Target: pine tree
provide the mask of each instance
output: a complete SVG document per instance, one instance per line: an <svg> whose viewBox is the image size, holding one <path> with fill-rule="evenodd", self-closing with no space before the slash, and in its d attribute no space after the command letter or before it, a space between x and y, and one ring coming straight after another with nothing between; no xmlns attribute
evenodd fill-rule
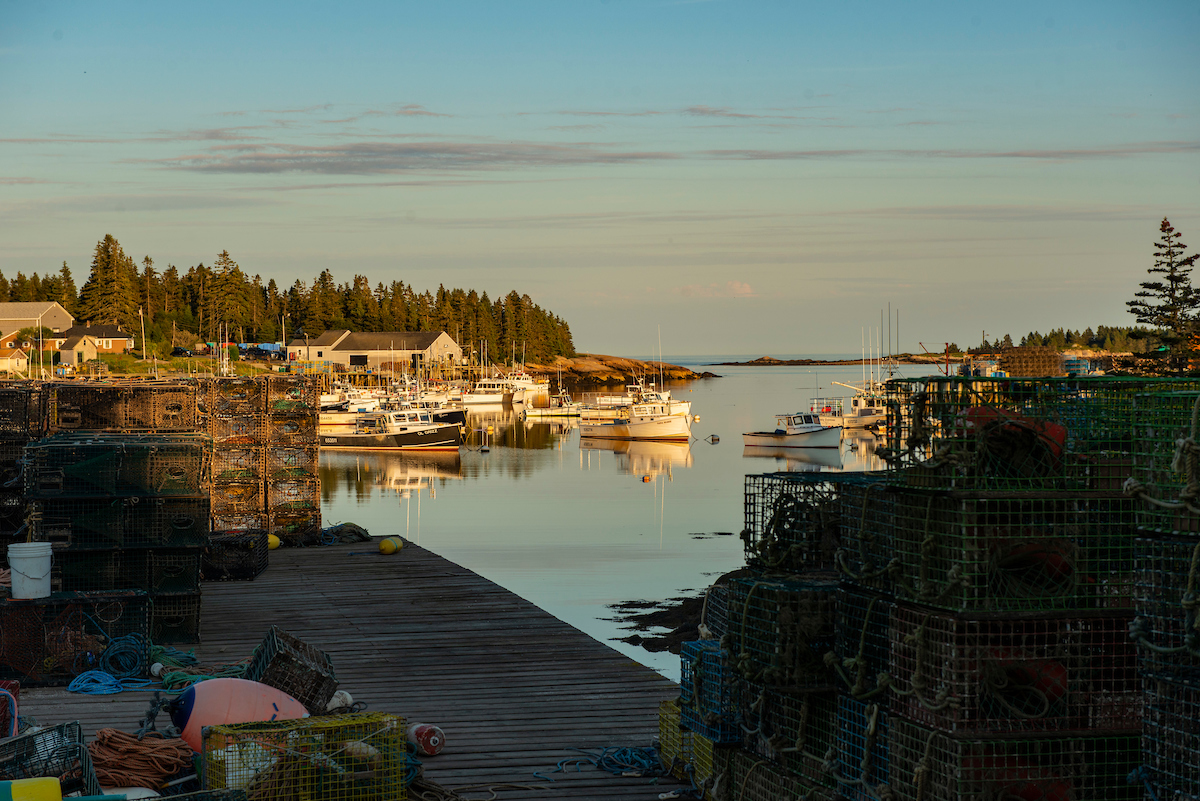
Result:
<svg viewBox="0 0 1200 801"><path fill-rule="evenodd" d="M1200 294L1191 284L1190 274L1198 254L1184 257L1186 246L1181 240L1181 236L1164 216L1160 226L1161 238L1155 245L1155 265L1147 270L1148 274L1161 276L1161 280L1150 280L1140 283L1141 290L1135 293L1135 299L1127 302L1127 306L1139 323L1144 323L1158 329L1158 336L1170 350L1177 363L1184 352L1187 339L1194 327L1196 310L1200 307Z"/></svg>
<svg viewBox="0 0 1200 801"><path fill-rule="evenodd" d="M136 274L136 268L131 258L126 255L117 240L109 234L97 243L89 277L80 293L78 317L99 324L121 324L132 330L132 324L137 318L137 296L130 277Z"/></svg>
<svg viewBox="0 0 1200 801"><path fill-rule="evenodd" d="M77 289L71 272L65 259L61 267L56 287L57 295L54 299L72 315L76 315L78 303Z"/></svg>

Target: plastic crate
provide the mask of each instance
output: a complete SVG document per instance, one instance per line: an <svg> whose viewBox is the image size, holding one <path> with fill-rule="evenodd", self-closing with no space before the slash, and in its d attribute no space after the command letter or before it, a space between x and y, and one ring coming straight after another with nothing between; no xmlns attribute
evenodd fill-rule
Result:
<svg viewBox="0 0 1200 801"><path fill-rule="evenodd" d="M1137 615L1130 633L1139 644L1143 670L1154 675L1200 684L1200 616L1192 601L1200 587L1200 542L1188 539L1164 539L1139 537L1134 541L1137 567L1136 610Z"/></svg>
<svg viewBox="0 0 1200 801"><path fill-rule="evenodd" d="M685 642L681 648L681 671L679 707L683 725L691 731L704 736L717 743L733 743L741 740L737 687L728 663L728 655L717 642L710 641Z"/></svg>
<svg viewBox="0 0 1200 801"><path fill-rule="evenodd" d="M1128 637L1129 615L1114 617L1059 617L1028 619L972 619L896 603L890 627L892 662L890 670L893 686L892 710L910 719L941 730L970 735L1084 730L1101 727L1109 731L1130 731L1139 728L1142 703L1136 646Z"/></svg>
<svg viewBox="0 0 1200 801"><path fill-rule="evenodd" d="M682 725L680 707L678 701L674 699L660 701L659 710L659 732L658 747L660 760L666 770L677 778L682 780L688 777L688 767L693 760L693 732Z"/></svg>
<svg viewBox="0 0 1200 801"><path fill-rule="evenodd" d="M102 793L90 756L84 743L80 723L74 722L54 726L0 741L0 779L7 781L36 778L58 778L61 797L94 796Z"/></svg>
<svg viewBox="0 0 1200 801"><path fill-rule="evenodd" d="M889 782L889 714L885 705L877 702L863 702L841 695L837 700L836 752L837 760L834 777L837 784L839 797L848 801L876 801L880 796L880 789Z"/></svg>
<svg viewBox="0 0 1200 801"><path fill-rule="evenodd" d="M315 413L301 415L297 414L270 414L266 421L266 442L276 447L315 447L318 442L318 428L317 417Z"/></svg>
<svg viewBox="0 0 1200 801"><path fill-rule="evenodd" d="M200 634L202 603L201 593L157 594L153 596L150 617L149 634L151 641L156 644L177 643L196 643L200 641Z"/></svg>
<svg viewBox="0 0 1200 801"><path fill-rule="evenodd" d="M842 582L837 590L834 653L834 673L839 677L842 690L859 699L874 698L886 692L886 681L881 686L880 675L890 670L890 645L888 639L888 630L893 604L890 598L850 582Z"/></svg>
<svg viewBox="0 0 1200 801"><path fill-rule="evenodd" d="M753 683L798 690L830 685L834 679L823 658L832 649L834 634L836 578L815 576L802 579L741 578L730 580L728 603L729 627L728 641L733 667L745 679Z"/></svg>
<svg viewBox="0 0 1200 801"><path fill-rule="evenodd" d="M312 714L323 713L329 701L337 690L338 683L330 657L322 651L273 625L254 651L243 678L270 685L287 693L301 702Z"/></svg>
<svg viewBox="0 0 1200 801"><path fill-rule="evenodd" d="M841 509L838 499L842 485L865 483L873 479L867 475L851 473L780 473L745 476L745 524L742 534L747 563L756 568L796 572L835 569L834 557L840 543Z"/></svg>
<svg viewBox="0 0 1200 801"><path fill-rule="evenodd" d="M150 598L139 591L109 591L105 592L54 592L49 598L0 600L0 678L19 680L23 687L65 685L78 674L94 667L96 661L113 638L129 635L148 636Z"/></svg>
<svg viewBox="0 0 1200 801"><path fill-rule="evenodd" d="M1158 799L1200 798L1200 686L1159 679L1151 679L1146 682L1146 707L1142 741L1143 758Z"/></svg>
<svg viewBox="0 0 1200 801"><path fill-rule="evenodd" d="M264 529L239 533L213 534L203 552L201 568L202 580L207 581L224 581L253 580L267 569L269 561L268 535Z"/></svg>
<svg viewBox="0 0 1200 801"><path fill-rule="evenodd" d="M266 472L269 480L294 479L314 479L318 477L319 452L317 447L313 446L303 447L277 447L267 450L267 465Z"/></svg>
<svg viewBox="0 0 1200 801"><path fill-rule="evenodd" d="M908 490L895 493L894 562L888 567L896 597L952 611L1009 613L1067 609L1128 608L1132 606L1133 559L1132 546L1133 500L1054 494L1047 495L947 493Z"/></svg>
<svg viewBox="0 0 1200 801"><path fill-rule="evenodd" d="M1004 739L961 739L921 726L897 715L890 719L889 777L891 787L897 798L921 798L927 801L993 801L997 799L1087 799L1091 801L1140 801L1144 790L1126 779L1141 760L1138 734L1045 736L1038 738Z"/></svg>
<svg viewBox="0 0 1200 801"><path fill-rule="evenodd" d="M302 414L319 412L321 390L319 384L309 376L295 375L272 375L267 378L267 391L265 412L272 413Z"/></svg>
<svg viewBox="0 0 1200 801"><path fill-rule="evenodd" d="M831 688L800 693L790 693L747 683L740 687L742 727L741 743L746 750L772 762L815 786L834 787L834 779L826 764L827 757L835 745L837 720L837 697Z"/></svg>
<svg viewBox="0 0 1200 801"><path fill-rule="evenodd" d="M213 481L218 484L249 482L260 482L264 477L263 467L265 459L264 449L255 445L245 447L223 447L214 449L212 460L212 473Z"/></svg>
<svg viewBox="0 0 1200 801"><path fill-rule="evenodd" d="M379 712L316 717L296 720L211 726L205 729L202 755L204 784L212 789L245 788L256 799L267 801L302 798L308 801L371 801L408 798L405 776L408 763L404 719Z"/></svg>

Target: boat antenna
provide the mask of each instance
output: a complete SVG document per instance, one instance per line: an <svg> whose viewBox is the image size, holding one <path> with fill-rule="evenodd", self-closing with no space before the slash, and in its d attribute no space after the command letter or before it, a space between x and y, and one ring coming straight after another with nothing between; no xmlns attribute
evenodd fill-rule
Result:
<svg viewBox="0 0 1200 801"><path fill-rule="evenodd" d="M661 323L658 326L658 339L659 361L659 374L660 372L659 391L662 392L664 384L663 377L662 351L661 342Z"/></svg>

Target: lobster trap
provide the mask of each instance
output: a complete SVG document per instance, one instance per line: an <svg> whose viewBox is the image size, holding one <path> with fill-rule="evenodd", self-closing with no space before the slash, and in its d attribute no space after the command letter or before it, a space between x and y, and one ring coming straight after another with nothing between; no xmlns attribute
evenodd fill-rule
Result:
<svg viewBox="0 0 1200 801"><path fill-rule="evenodd" d="M728 586L723 583L714 583L707 589L701 611L701 619L699 625L699 631L702 639L721 640L728 631Z"/></svg>
<svg viewBox="0 0 1200 801"><path fill-rule="evenodd" d="M85 499L37 501L32 506L36 538L49 541L69 549L89 550L125 547L199 547L206 541L209 529L209 498L143 498L133 497L101 500Z"/></svg>
<svg viewBox="0 0 1200 801"><path fill-rule="evenodd" d="M894 603L887 597L849 582L842 582L837 589L836 602L835 640L831 660L833 671L840 680L841 687L853 697L859 699L873 699L885 692L887 685L880 677L890 669L890 647L888 637L888 628Z"/></svg>
<svg viewBox="0 0 1200 801"><path fill-rule="evenodd" d="M196 384L172 382L131 385L125 389L126 428L158 431L190 431L196 429L198 420L197 411L197 388Z"/></svg>
<svg viewBox="0 0 1200 801"><path fill-rule="evenodd" d="M745 750L770 761L816 786L834 787L834 780L830 761L835 747L837 719L837 701L834 693L826 690L797 693L788 693L758 685L746 683L740 689L742 704L742 744Z"/></svg>
<svg viewBox="0 0 1200 801"><path fill-rule="evenodd" d="M125 395L123 388L108 384L90 384L85 381L45 385L47 396L47 433L77 430L119 430L125 428Z"/></svg>
<svg viewBox="0 0 1200 801"><path fill-rule="evenodd" d="M1200 615L1196 600L1200 585L1200 542L1188 539L1136 538L1135 545L1137 571L1136 604L1137 615L1130 628L1130 635L1138 644L1143 668L1147 673L1200 684Z"/></svg>
<svg viewBox="0 0 1200 801"><path fill-rule="evenodd" d="M207 381L207 411L210 417L223 418L231 418L252 415L261 415L265 408L264 394L265 382L261 379L249 377L217 378Z"/></svg>
<svg viewBox="0 0 1200 801"><path fill-rule="evenodd" d="M741 534L748 564L755 568L796 572L834 569L834 556L839 546L841 509L837 499L842 485L863 483L869 479L861 474L849 473L777 473L745 476L745 526Z"/></svg>
<svg viewBox="0 0 1200 801"><path fill-rule="evenodd" d="M36 499L103 497L172 496L200 496L207 493L209 444L207 438L192 434L156 434L138 435L95 433L91 434L59 434L26 447L24 483L26 496Z"/></svg>
<svg viewBox="0 0 1200 801"><path fill-rule="evenodd" d="M889 717L886 707L878 702L863 702L841 695L837 700L836 755L833 777L837 784L839 797L848 801L877 801L881 796L880 789L889 782Z"/></svg>
<svg viewBox="0 0 1200 801"><path fill-rule="evenodd" d="M155 594L152 598L149 627L150 640L157 644L170 643L196 643L200 641L202 597L200 592L187 593Z"/></svg>
<svg viewBox="0 0 1200 801"><path fill-rule="evenodd" d="M250 514L261 512L264 507L264 484L260 481L233 481L223 483L214 488L211 508L212 514L221 516L230 515Z"/></svg>
<svg viewBox="0 0 1200 801"><path fill-rule="evenodd" d="M291 414L271 414L266 421L266 441L271 445L277 447L315 447L318 442L318 433L317 416L315 412L307 415Z"/></svg>
<svg viewBox="0 0 1200 801"><path fill-rule="evenodd" d="M1200 480L1200 456L1196 446L1198 422L1193 424L1193 416L1200 403L1200 392L1165 392L1138 395L1135 400L1139 415L1137 429L1138 436L1133 474L1137 487L1132 490L1140 502L1137 508L1137 525L1144 530L1168 535L1200 536L1200 498L1193 497L1195 481Z"/></svg>
<svg viewBox="0 0 1200 801"><path fill-rule="evenodd" d="M254 533L260 531L266 531L268 527L268 519L266 514L261 512L233 514L213 514L211 528L213 535Z"/></svg>
<svg viewBox="0 0 1200 801"><path fill-rule="evenodd" d="M68 684L76 675L92 668L111 640L130 635L148 636L150 599L143 591L110 591L101 592L54 592L49 598L0 600L0 678L20 681L23 686L51 686Z"/></svg>
<svg viewBox="0 0 1200 801"><path fill-rule="evenodd" d="M53 588L64 591L140 590L152 593L198 592L201 549L134 549L72 550L59 548L54 552L51 576Z"/></svg>
<svg viewBox="0 0 1200 801"><path fill-rule="evenodd" d="M272 375L267 377L265 412L269 413L304 414L316 414L320 409L320 397L321 393L319 384L309 376L299 375Z"/></svg>
<svg viewBox="0 0 1200 801"><path fill-rule="evenodd" d="M868 484L847 484L840 487L839 497L841 524L841 542L835 558L839 572L863 587L883 592L891 592L893 567L895 555L895 536L898 494L882 481Z"/></svg>
<svg viewBox="0 0 1200 801"><path fill-rule="evenodd" d="M910 490L895 494L894 561L889 568L896 596L943 609L1008 613L1081 608L1128 608L1132 601L1132 500L1050 494L1044 496L935 493Z"/></svg>
<svg viewBox="0 0 1200 801"><path fill-rule="evenodd" d="M42 408L43 392L32 386L0 386L0 442L9 443L22 443L39 438L42 434L43 416Z"/></svg>
<svg viewBox="0 0 1200 801"><path fill-rule="evenodd" d="M693 733L682 725L679 704L677 699L669 699L659 702L659 724L658 747L660 761L666 770L678 779L685 780L688 765L692 762Z"/></svg>
<svg viewBox="0 0 1200 801"><path fill-rule="evenodd" d="M1088 730L1128 731L1138 729L1142 704L1136 648L1127 635L1129 617L1051 617L1004 619L984 619L950 615L899 603L894 607L890 630L891 649L892 711L919 723L944 731L966 734L981 734Z"/></svg>
<svg viewBox="0 0 1200 801"><path fill-rule="evenodd" d="M407 798L406 775L410 766L403 717L379 713L361 713L315 717L296 720L212 726L205 728L202 757L204 786L215 789L245 789L249 797L262 801L290 801L299 798L309 801L372 801Z"/></svg>
<svg viewBox="0 0 1200 801"><path fill-rule="evenodd" d="M714 774L712 796L718 799L736 799L740 801L778 801L783 798L792 801L828 801L834 795L829 788L812 785L782 768L742 749L725 748L714 751Z"/></svg>
<svg viewBox="0 0 1200 801"><path fill-rule="evenodd" d="M11 729L13 722L12 713L8 704L0 699L0 738L3 738ZM0 680L0 689L5 691L12 695L15 701L19 702L20 690L20 682L13 680Z"/></svg>
<svg viewBox="0 0 1200 801"><path fill-rule="evenodd" d="M293 480L316 479L318 475L318 449L314 446L308 447L276 447L268 450L266 472L269 480Z"/></svg>
<svg viewBox="0 0 1200 801"><path fill-rule="evenodd" d="M798 690L829 685L831 678L823 658L833 645L836 579L821 577L773 579L765 577L758 578L740 578L729 581L728 615L729 631L728 638L732 664L744 679L753 683Z"/></svg>
<svg viewBox="0 0 1200 801"><path fill-rule="evenodd" d="M240 416L210 416L207 422L207 431L218 449L241 448L265 445L268 441L268 430L265 416L257 413Z"/></svg>
<svg viewBox="0 0 1200 801"><path fill-rule="evenodd" d="M212 455L212 475L214 482L220 484L250 482L261 482L264 478L264 463L266 459L263 448L254 446L239 447L233 446L227 447L223 446L215 449Z"/></svg>
<svg viewBox="0 0 1200 801"><path fill-rule="evenodd" d="M338 684L331 658L323 651L273 625L252 655L245 671L244 678L266 684L287 693L305 705L310 712L316 714L322 713L337 689Z"/></svg>
<svg viewBox="0 0 1200 801"><path fill-rule="evenodd" d="M1020 739L962 739L919 725L898 715L890 718L889 783L897 798L931 801L989 801L1013 799L1036 801L1068 801L1073 798L1094 801L1139 801L1142 797L1142 787L1130 785L1126 778L1141 761L1138 734L1025 737Z"/></svg>
<svg viewBox="0 0 1200 801"><path fill-rule="evenodd" d="M102 791L82 735L82 728L78 722L61 724L0 741L0 781L13 781L37 778L58 778L61 797L98 796Z"/></svg>
<svg viewBox="0 0 1200 801"><path fill-rule="evenodd" d="M679 707L683 725L691 731L704 736L716 743L740 742L738 689L729 664L728 655L715 641L685 642L681 648L681 673Z"/></svg>
<svg viewBox="0 0 1200 801"><path fill-rule="evenodd" d="M1200 725L1200 686L1161 679L1151 679L1146 682L1147 701L1142 736L1142 751L1150 781L1155 787L1158 799L1200 799Z"/></svg>
<svg viewBox="0 0 1200 801"><path fill-rule="evenodd" d="M267 569L269 561L268 535L265 528L241 533L212 534L203 551L201 565L201 573L204 581L226 581L253 580Z"/></svg>
<svg viewBox="0 0 1200 801"><path fill-rule="evenodd" d="M317 543L322 535L320 510L310 512L280 511L272 510L268 516L268 532L277 536L285 545L307 545Z"/></svg>
<svg viewBox="0 0 1200 801"><path fill-rule="evenodd" d="M267 507L270 512L310 512L320 509L320 486L319 481L312 479L289 480L273 480L267 484Z"/></svg>

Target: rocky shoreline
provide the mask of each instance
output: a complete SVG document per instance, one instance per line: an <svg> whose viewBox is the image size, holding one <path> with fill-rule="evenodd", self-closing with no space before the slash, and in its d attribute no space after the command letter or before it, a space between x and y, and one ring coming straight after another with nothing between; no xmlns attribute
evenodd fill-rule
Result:
<svg viewBox="0 0 1200 801"><path fill-rule="evenodd" d="M747 362L718 362L715 366L852 366L860 364L864 361L860 358L837 360L805 359L796 359L782 360L767 356ZM905 354L891 359L896 365L910 365L940 363L946 359L943 354L922 355ZM952 357L955 362L961 361L956 357Z"/></svg>
<svg viewBox="0 0 1200 801"><path fill-rule="evenodd" d="M666 382L721 377L711 372L698 373L686 367L655 361L650 361L596 354L580 354L573 358L557 357L553 362L546 364L529 363L525 365L528 372L551 377L561 375L564 383L580 386L623 386L640 378L657 381L660 373Z"/></svg>

